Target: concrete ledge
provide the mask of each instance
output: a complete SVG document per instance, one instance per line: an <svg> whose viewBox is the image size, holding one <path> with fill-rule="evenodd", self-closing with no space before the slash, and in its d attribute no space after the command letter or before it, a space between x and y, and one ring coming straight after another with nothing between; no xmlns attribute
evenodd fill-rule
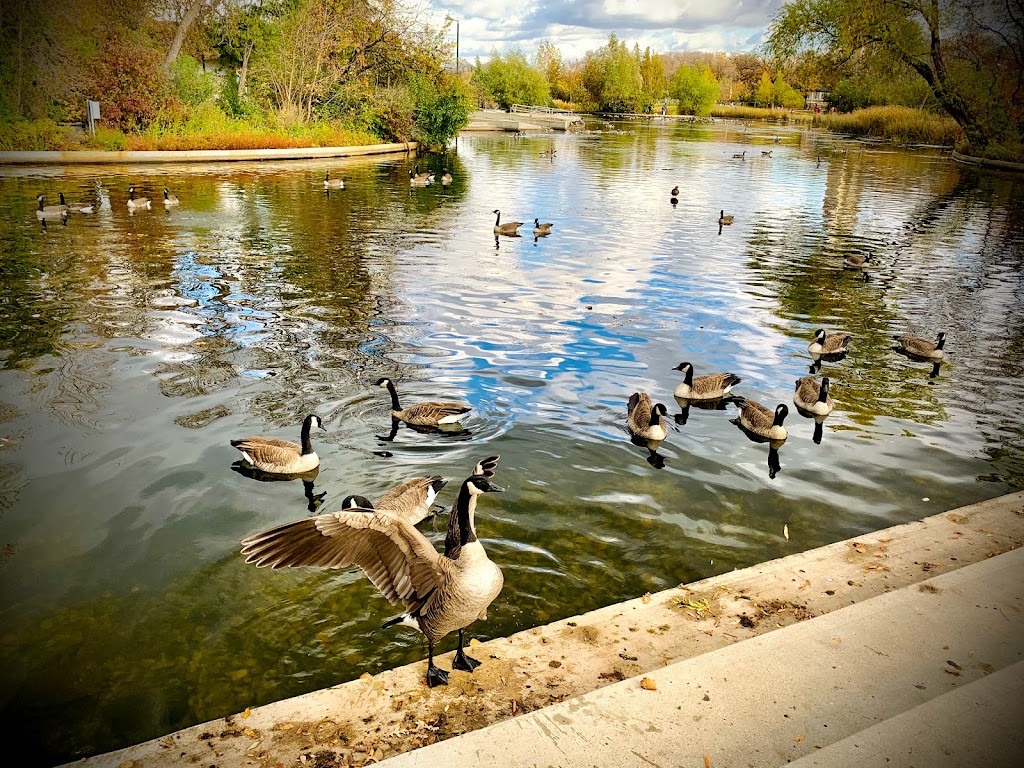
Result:
<svg viewBox="0 0 1024 768"><path fill-rule="evenodd" d="M68 151L0 152L0 164L63 164L160 163L250 161L343 157L415 151L418 146L417 142L397 143L348 147L324 147L236 150L150 151Z"/></svg>
<svg viewBox="0 0 1024 768"><path fill-rule="evenodd" d="M966 155L953 150L952 155L954 160L965 164L988 168L993 168L1020 172L1024 172L1024 163L1020 163L982 158Z"/></svg>
<svg viewBox="0 0 1024 768"><path fill-rule="evenodd" d="M508 720L598 691L612 684L659 671L672 664L774 634L784 635L829 614L844 615L849 607L969 566L1017 549L1024 541L1024 493L1017 493L643 597L474 646L471 654L485 663L472 675L453 671L450 686L428 689L423 685L424 661L275 703L252 708L247 715L232 715L141 744L72 763L83 768L116 767L130 761L137 768L207 765L251 765L270 768L305 761L314 765L317 753L361 765L369 759L382 759ZM753 683L766 674L778 675L783 689L788 670L778 670L771 654L750 657L741 674ZM887 615L887 621L897 629L907 623L902 615ZM973 612L974 605L966 595L955 606ZM800 530L789 530L792 545L798 548ZM450 667L452 652L438 658L441 667ZM655 737L637 732L636 738L647 740ZM845 702L845 693L835 692L836 700Z"/></svg>

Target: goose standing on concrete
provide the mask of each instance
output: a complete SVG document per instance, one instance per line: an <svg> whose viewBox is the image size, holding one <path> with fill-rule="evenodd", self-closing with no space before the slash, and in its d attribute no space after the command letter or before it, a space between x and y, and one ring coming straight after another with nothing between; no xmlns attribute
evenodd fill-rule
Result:
<svg viewBox="0 0 1024 768"><path fill-rule="evenodd" d="M67 203L63 192L59 192L60 205L66 208L69 213L74 213L89 214L94 212L94 207L92 204L72 203Z"/></svg>
<svg viewBox="0 0 1024 768"><path fill-rule="evenodd" d="M944 345L946 336L945 332L939 332L935 342L922 338L906 335L893 337L903 352L910 356L935 361L941 361L944 357Z"/></svg>
<svg viewBox="0 0 1024 768"><path fill-rule="evenodd" d="M130 186L128 190L128 195L127 206L130 212L142 208L151 209L151 202L150 198L144 197L135 198L135 186Z"/></svg>
<svg viewBox="0 0 1024 768"><path fill-rule="evenodd" d="M404 422L411 425L426 426L435 426L458 423L473 408L459 403L430 401L422 402L403 409L400 404L396 389L392 381L388 377L384 377L375 382L377 386L387 389L391 397L391 415L394 420Z"/></svg>
<svg viewBox="0 0 1024 768"><path fill-rule="evenodd" d="M231 445L240 451L247 462L260 471L273 474L300 474L308 472L318 467L321 461L311 445L310 432L313 424L326 431L321 419L317 414L309 414L303 420L301 434L301 445L282 439L256 436L231 440Z"/></svg>
<svg viewBox="0 0 1024 768"><path fill-rule="evenodd" d="M518 234L517 230L522 224L522 222L508 222L502 225L500 221L501 214L499 209L495 209L493 212L496 216L496 221L493 230L494 234L500 235L517 236Z"/></svg>
<svg viewBox="0 0 1024 768"><path fill-rule="evenodd" d="M329 169L325 172L324 185L324 189L340 189L344 188L344 182L342 178L334 179L330 178L330 171Z"/></svg>
<svg viewBox="0 0 1024 768"><path fill-rule="evenodd" d="M674 390L674 397L678 400L716 400L727 396L733 387L741 382L741 378L734 373L719 373L707 374L695 377L692 364L688 362L683 362L671 370L684 371L684 380Z"/></svg>
<svg viewBox="0 0 1024 768"><path fill-rule="evenodd" d="M472 475L463 482L450 521L443 555L407 520L385 511L355 509L310 517L273 528L243 539L241 552L247 563L269 568L312 566L337 569L357 565L391 604L402 603L407 612L385 623L384 627L402 624L421 630L428 642L427 684L431 687L448 683L448 673L433 664L434 646L449 633L458 630L458 649L451 667L471 673L480 663L464 654L464 629L476 620L487 619L487 609L503 588L503 575L500 568L490 560L475 532L475 514L479 496L505 490L482 475Z"/></svg>
<svg viewBox="0 0 1024 768"><path fill-rule="evenodd" d="M163 189L163 202L165 209L168 209L179 205L180 203L178 196L171 194L166 186Z"/></svg>

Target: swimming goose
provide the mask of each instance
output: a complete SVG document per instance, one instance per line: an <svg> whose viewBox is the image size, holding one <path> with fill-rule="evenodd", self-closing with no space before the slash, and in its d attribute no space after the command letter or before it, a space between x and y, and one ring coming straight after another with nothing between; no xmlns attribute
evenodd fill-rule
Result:
<svg viewBox="0 0 1024 768"><path fill-rule="evenodd" d="M339 189L344 188L344 183L343 179L330 179L330 171L329 169L325 172L324 187L326 189Z"/></svg>
<svg viewBox="0 0 1024 768"><path fill-rule="evenodd" d="M733 223L734 217L733 215L728 215L728 216L724 214L724 208L720 212L719 225L730 225Z"/></svg>
<svg viewBox="0 0 1024 768"><path fill-rule="evenodd" d="M829 393L830 381L828 377L823 377L820 382L812 376L804 376L796 380L793 401L802 414L809 414L813 416L827 416L834 409L834 403Z"/></svg>
<svg viewBox="0 0 1024 768"><path fill-rule="evenodd" d="M464 629L474 621L487 618L487 609L504 586L502 571L489 558L475 532L475 518L478 496L505 490L480 474L465 479L450 519L443 555L418 530L406 520L385 511L353 509L293 521L243 539L241 552L247 563L269 568L312 566L336 569L357 565L391 604L403 603L406 612L382 625L404 624L418 629L428 638L427 686L447 685L448 673L433 664L434 646L449 633L458 630L458 649L451 667L471 673L480 663L464 653Z"/></svg>
<svg viewBox="0 0 1024 768"><path fill-rule="evenodd" d="M453 180L453 178L449 171L445 167L441 180L442 185L447 186L451 184Z"/></svg>
<svg viewBox="0 0 1024 768"><path fill-rule="evenodd" d="M862 269L868 267L871 260L871 255L849 254L844 257L843 264L845 269Z"/></svg>
<svg viewBox="0 0 1024 768"><path fill-rule="evenodd" d="M789 434L782 423L788 414L788 407L784 404L779 404L773 411L761 404L743 397L735 397L733 401L739 409L739 416L731 421L753 435L771 441L784 441Z"/></svg>
<svg viewBox="0 0 1024 768"><path fill-rule="evenodd" d="M170 194L168 188L163 188L163 203L166 209L180 204L179 198L175 195Z"/></svg>
<svg viewBox="0 0 1024 768"><path fill-rule="evenodd" d="M59 192L60 205L67 209L68 212L86 214L93 213L95 207L91 204L73 203L67 203L63 192Z"/></svg>
<svg viewBox="0 0 1024 768"><path fill-rule="evenodd" d="M383 377L376 382L377 386L388 389L391 397L391 415L394 420L404 422L411 425L432 426L459 423L464 415L471 411L472 407L457 403L429 401L416 404L403 409L400 405L397 392L393 383L389 378Z"/></svg>
<svg viewBox="0 0 1024 768"><path fill-rule="evenodd" d="M770 157L772 156L772 151L770 150L762 150L761 153L762 156L771 158Z"/></svg>
<svg viewBox="0 0 1024 768"><path fill-rule="evenodd" d="M723 398L730 392L731 388L742 381L740 377L732 373L714 373L694 377L692 364L688 362L683 362L671 370L685 371L684 381L677 386L674 391L674 397L678 399L695 400L711 400Z"/></svg>
<svg viewBox="0 0 1024 768"><path fill-rule="evenodd" d="M671 191L671 196L674 197L678 197L679 193L680 193L680 189L678 185L675 185Z"/></svg>
<svg viewBox="0 0 1024 768"><path fill-rule="evenodd" d="M733 154L733 158L742 159L746 158L745 157L745 150L741 153L737 153Z"/></svg>
<svg viewBox="0 0 1024 768"><path fill-rule="evenodd" d="M632 436L653 441L664 441L667 437L667 428L662 420L667 414L667 408L663 403L653 404L647 392L635 392L630 396L627 406L627 427Z"/></svg>
<svg viewBox="0 0 1024 768"><path fill-rule="evenodd" d="M918 337L910 336L893 336L903 351L910 355L931 360L940 360L944 358L945 332L939 332L935 342Z"/></svg>
<svg viewBox="0 0 1024 768"><path fill-rule="evenodd" d="M326 431L321 419L315 414L308 414L302 423L301 438L301 445L283 439L254 436L241 439L231 440L231 445L240 451L247 462L254 467L264 472L276 474L299 474L307 472L319 466L320 460L311 443L310 431L313 424Z"/></svg>
<svg viewBox="0 0 1024 768"><path fill-rule="evenodd" d="M508 222L504 224L500 224L500 210L496 209L492 211L497 216L493 231L495 234L508 235L517 235L517 229L522 226L522 222Z"/></svg>
<svg viewBox="0 0 1024 768"><path fill-rule="evenodd" d="M430 185L430 180L425 176L416 176L413 170L409 169L409 175L410 185L415 187L420 186L420 187Z"/></svg>
<svg viewBox="0 0 1024 768"><path fill-rule="evenodd" d="M425 173L420 174L418 164L415 165L415 178L425 178L429 182L433 182L435 179L435 174L429 171Z"/></svg>
<svg viewBox="0 0 1024 768"><path fill-rule="evenodd" d="M342 502L342 509L361 508L365 510L373 510L384 511L406 520L415 526L429 515L433 503L438 493L448 483L440 476L412 478L389 490L374 503L362 496L354 495L347 496Z"/></svg>
<svg viewBox="0 0 1024 768"><path fill-rule="evenodd" d="M63 218L67 216L68 210L66 206L60 205L44 205L44 197L40 193L37 197L38 207L36 211L37 218L44 219Z"/></svg>
<svg viewBox="0 0 1024 768"><path fill-rule="evenodd" d="M824 329L815 330L814 339L807 349L813 355L831 355L845 353L849 352L849 345L853 335L839 333L827 334Z"/></svg>
<svg viewBox="0 0 1024 768"><path fill-rule="evenodd" d="M129 186L127 206L130 210L141 208L151 209L151 200L145 197L135 198L135 190L134 186Z"/></svg>
<svg viewBox="0 0 1024 768"><path fill-rule="evenodd" d="M550 234L553 223L547 223L541 224L537 218L535 218L533 233L535 235L545 235Z"/></svg>

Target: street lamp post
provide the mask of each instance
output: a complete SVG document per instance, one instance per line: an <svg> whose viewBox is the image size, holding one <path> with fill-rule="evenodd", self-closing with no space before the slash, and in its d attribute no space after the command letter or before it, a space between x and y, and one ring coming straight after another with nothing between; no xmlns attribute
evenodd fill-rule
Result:
<svg viewBox="0 0 1024 768"><path fill-rule="evenodd" d="M459 20L456 20L456 74L460 73L459 72Z"/></svg>

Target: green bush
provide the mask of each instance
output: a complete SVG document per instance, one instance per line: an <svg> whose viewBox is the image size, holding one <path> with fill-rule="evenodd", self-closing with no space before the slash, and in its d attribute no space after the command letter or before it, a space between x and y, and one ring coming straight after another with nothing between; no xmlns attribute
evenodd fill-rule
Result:
<svg viewBox="0 0 1024 768"><path fill-rule="evenodd" d="M195 107L211 99L216 89L216 79L212 73L202 72L199 63L192 57L184 54L179 56L171 66L171 79L177 96L184 104Z"/></svg>
<svg viewBox="0 0 1024 768"><path fill-rule="evenodd" d="M415 101L412 137L418 141L429 146L444 146L467 124L472 105L472 96L466 83L460 78L442 75L441 83L431 84L424 78L417 76L412 79L411 86Z"/></svg>
<svg viewBox="0 0 1024 768"><path fill-rule="evenodd" d="M415 98L409 90L401 85L395 87L378 89L373 95L360 118L361 126L384 142L401 142L410 140L413 132L413 112L415 105Z"/></svg>

